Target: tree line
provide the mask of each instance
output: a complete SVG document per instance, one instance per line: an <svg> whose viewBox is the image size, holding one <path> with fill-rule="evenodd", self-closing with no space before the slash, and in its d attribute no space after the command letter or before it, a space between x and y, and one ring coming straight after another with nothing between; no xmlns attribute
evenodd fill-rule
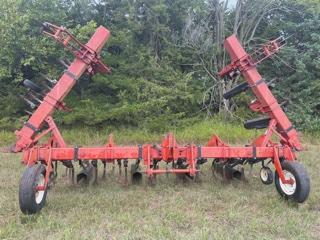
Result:
<svg viewBox="0 0 320 240"><path fill-rule="evenodd" d="M0 128L6 129L18 128L27 117L25 110L29 108L18 96L26 91L18 86L22 79L29 79L41 84L45 83L41 73L58 80L64 68L59 62L60 59L73 59L63 49L51 40L41 35L41 23L46 21L69 28L81 40L86 42L98 25L103 25L111 31L111 36L102 54L105 63L112 67L113 73L109 75L83 76L66 101L72 112L55 114L56 121L65 126L142 126L154 131L161 131L192 119L197 119L222 114L230 119L241 119L253 117L246 106L253 97L249 94L242 94L229 101L223 99L222 94L244 80L239 78L229 82L219 78L217 73L230 61L223 47L224 38L235 33L250 53L265 42L279 36L287 37L287 43L284 49L276 56L262 64L259 68L266 80L276 79L276 85L273 90L280 102L289 102L285 109L298 128L310 131L320 131L320 3L316 0L237 0L233 1L209 0L47 0L5 0L0 6Z"/></svg>

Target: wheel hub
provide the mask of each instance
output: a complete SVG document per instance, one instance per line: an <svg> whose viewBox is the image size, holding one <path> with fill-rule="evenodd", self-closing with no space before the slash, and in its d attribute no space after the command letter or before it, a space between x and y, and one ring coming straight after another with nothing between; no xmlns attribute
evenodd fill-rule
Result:
<svg viewBox="0 0 320 240"><path fill-rule="evenodd" d="M35 194L35 200L37 204L40 204L43 199L45 191L43 190L37 190ZM36 188L40 186L44 186L45 182L45 178L43 174L40 174L39 177L39 179L38 179Z"/></svg>
<svg viewBox="0 0 320 240"><path fill-rule="evenodd" d="M262 180L262 181L266 182L268 179L268 170L267 172L266 168L262 168L260 172L260 176Z"/></svg>
<svg viewBox="0 0 320 240"><path fill-rule="evenodd" d="M285 179L291 179L293 180L293 184L291 184L285 183L287 184L282 183L281 179L278 180L280 180L279 183L280 181L280 186L283 192L287 195L293 195L295 193L296 189L296 181L294 175L290 172L286 170L283 170L283 173L285 177Z"/></svg>

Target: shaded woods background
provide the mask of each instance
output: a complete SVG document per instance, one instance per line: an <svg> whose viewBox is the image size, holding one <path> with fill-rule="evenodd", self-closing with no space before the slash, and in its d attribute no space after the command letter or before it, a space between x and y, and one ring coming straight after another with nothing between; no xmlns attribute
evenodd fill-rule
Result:
<svg viewBox="0 0 320 240"><path fill-rule="evenodd" d="M86 125L98 127L115 126L142 126L152 131L164 131L169 128L200 119L220 114L231 120L251 117L246 105L253 97L248 94L242 94L229 101L223 100L222 94L229 89L243 80L239 78L232 82L219 79L217 73L229 60L223 49L223 39L235 32L249 51L266 41L281 35L289 38L286 46L281 53L259 67L267 81L276 78L277 83L274 91L280 102L288 101L287 110L298 128L310 131L320 131L320 4L318 0L244 0L225 2L217 0L99 0L5 0L0 6L0 128L11 130L19 126L27 117L24 110L28 108L16 95L25 91L16 85L24 78L32 79L40 84L45 82L38 73L42 72L55 79L61 75L63 68L57 61L62 58L71 58L61 47L41 35L40 26L42 22L47 21L70 28L79 39L86 41L100 23L110 29L112 35L103 52L104 61L114 69L112 75L98 75L92 78L85 75L65 101L74 110L68 114L55 113L56 120L65 126L81 126Z"/></svg>

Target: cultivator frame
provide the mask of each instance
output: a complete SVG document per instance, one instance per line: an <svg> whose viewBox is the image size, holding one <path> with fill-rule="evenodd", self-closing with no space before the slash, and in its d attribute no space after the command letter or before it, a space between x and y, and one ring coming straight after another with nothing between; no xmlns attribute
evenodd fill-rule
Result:
<svg viewBox="0 0 320 240"><path fill-rule="evenodd" d="M197 146L193 144L182 146L178 144L174 136L170 133L165 137L160 145L147 144L134 146L117 146L111 134L105 146L95 147L89 147L67 146L52 117L54 109L65 110L63 99L70 91L82 74L86 72L92 75L96 73L109 73L111 69L102 63L99 54L109 37L109 31L101 25L96 31L87 44L81 44L66 28L44 23L44 33L53 38L60 43L74 55L75 59L50 91L46 93L41 103L20 131L16 131L17 141L12 150L14 152L23 152L23 163L28 167L21 180L20 191L20 205L22 212L30 214L35 213L41 210L45 198L39 203L35 199L41 193L46 193L51 180L56 174L57 162L61 162L74 173L74 163L78 162L83 168L82 176L87 177L89 173L89 167L97 169L97 160L102 161L105 170L106 163L118 163L121 168L121 160L127 173L128 161L132 162L131 172L133 180L140 180L142 173L146 174L152 183L157 174L171 173L187 176L192 179L196 179L200 170L200 166L209 159L213 159L213 169L221 172L224 177L236 177L243 174L243 171L235 170L235 166L240 166L247 163L252 164L262 162L263 174L267 174L268 184L270 180L270 170L265 164L265 160L270 159L269 163L273 163L276 174L283 186L297 186L293 194L288 193L276 185L279 192L286 197L301 203L307 199L309 191L309 178L304 168L299 165L298 175L287 169L283 169L284 162L295 162L296 158L295 152L302 150L298 135L296 131L271 92L266 81L261 77L257 70L256 65L277 52L284 44L284 40L279 38L264 45L260 54L254 58L247 54L234 34L225 40L225 47L231 58L231 64L227 66L218 74L226 80L241 74L246 81L225 94L226 99L250 88L256 97L249 107L254 111L266 115L265 118L247 122L247 128L260 128L267 127L265 133L255 139L249 146L230 146L223 142L218 136L214 135L205 146ZM159 162L171 163L171 168L159 168ZM27 187L26 178L35 175L33 184ZM273 134L280 139L278 143L271 141ZM46 142L40 143L41 139L46 135L50 136ZM26 197L28 191L30 196Z"/></svg>

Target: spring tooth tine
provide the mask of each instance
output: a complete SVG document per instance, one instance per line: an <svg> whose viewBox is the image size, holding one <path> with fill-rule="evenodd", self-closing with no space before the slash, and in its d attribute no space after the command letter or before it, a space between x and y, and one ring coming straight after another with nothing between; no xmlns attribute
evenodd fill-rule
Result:
<svg viewBox="0 0 320 240"><path fill-rule="evenodd" d="M98 182L98 164L97 160L93 160L92 162L91 160L91 163L94 168L94 174L93 172L94 176L93 175L94 179L93 184L97 184Z"/></svg>
<svg viewBox="0 0 320 240"><path fill-rule="evenodd" d="M141 160L137 159L136 163L132 164L131 167L131 174L132 184L140 184L142 181L142 175L140 171L140 161Z"/></svg>
<svg viewBox="0 0 320 240"><path fill-rule="evenodd" d="M102 161L103 165L103 174L102 178L105 179L106 177L106 162L104 161Z"/></svg>
<svg viewBox="0 0 320 240"><path fill-rule="evenodd" d="M122 164L121 159L119 159L117 160L118 168L118 182L121 183L122 169Z"/></svg>
<svg viewBox="0 0 320 240"><path fill-rule="evenodd" d="M70 170L71 172L71 183L73 186L74 182L74 171L75 173L74 168L73 166Z"/></svg>
<svg viewBox="0 0 320 240"><path fill-rule="evenodd" d="M124 185L127 186L128 186L128 170L127 172L128 168L128 160L126 160L128 159L124 160L125 175L125 181Z"/></svg>
<svg viewBox="0 0 320 240"><path fill-rule="evenodd" d="M245 176L244 169L245 168L241 167L241 180L245 182L246 180Z"/></svg>
<svg viewBox="0 0 320 240"><path fill-rule="evenodd" d="M115 161L113 159L112 171L112 175L114 175L115 169Z"/></svg>
<svg viewBox="0 0 320 240"><path fill-rule="evenodd" d="M58 170L58 163L59 162L55 161L54 166L54 178L56 179L58 175L57 168Z"/></svg>
<svg viewBox="0 0 320 240"><path fill-rule="evenodd" d="M250 178L252 178L253 174L252 172L253 168L253 164L250 164L249 175Z"/></svg>
<svg viewBox="0 0 320 240"><path fill-rule="evenodd" d="M117 161L119 169L119 176L123 175L122 174L122 166L121 159L118 159Z"/></svg>

